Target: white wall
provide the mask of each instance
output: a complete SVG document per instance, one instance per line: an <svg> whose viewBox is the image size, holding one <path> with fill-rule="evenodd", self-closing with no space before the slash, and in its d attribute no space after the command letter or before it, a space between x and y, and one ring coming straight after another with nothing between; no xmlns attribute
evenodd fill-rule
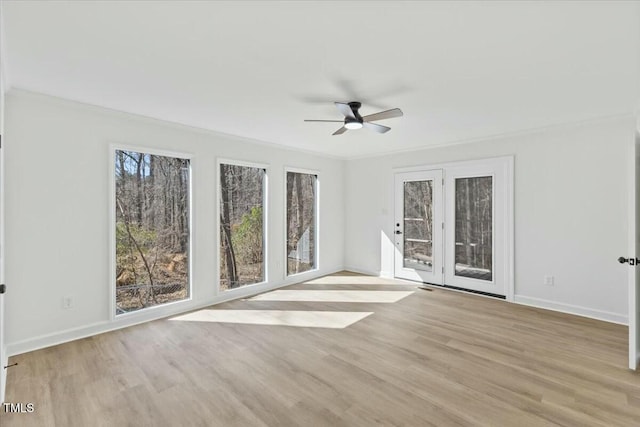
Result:
<svg viewBox="0 0 640 427"><path fill-rule="evenodd" d="M284 223L283 170L285 166L320 170L320 235L319 272L297 276L297 281L340 270L343 265L343 161L279 148L234 137L186 127L21 91L11 91L7 94L6 137L6 279L12 291L7 294L6 317L6 334L8 353L14 354L187 309L206 305L227 298L230 294L216 296L218 273L215 268L217 253L216 230L216 157L269 164L269 283L261 290L285 284L283 267ZM109 199L111 144L124 144L192 154L193 206L193 240L192 301L163 309L110 320L110 290ZM73 308L62 310L62 299L66 295L73 296ZM259 291L254 286L232 295Z"/></svg>
<svg viewBox="0 0 640 427"><path fill-rule="evenodd" d="M346 213L345 267L351 270L393 276L393 168L511 155L515 158L515 301L623 323L627 322L627 271L617 263L616 258L628 250L628 153L634 137L634 119L629 117L542 130L467 144L348 161L346 165ZM543 285L543 275L555 276L555 286Z"/></svg>
<svg viewBox="0 0 640 427"><path fill-rule="evenodd" d="M4 402L7 369L2 368L8 365L8 358L6 350L5 333L5 323L4 294L0 294L0 402ZM4 174L4 150L0 150L0 283L4 283L4 255L5 251L4 242L4 194L3 190L5 181ZM2 6L0 3L0 135L4 135L5 92L5 65L3 53L2 34L3 29L2 22Z"/></svg>

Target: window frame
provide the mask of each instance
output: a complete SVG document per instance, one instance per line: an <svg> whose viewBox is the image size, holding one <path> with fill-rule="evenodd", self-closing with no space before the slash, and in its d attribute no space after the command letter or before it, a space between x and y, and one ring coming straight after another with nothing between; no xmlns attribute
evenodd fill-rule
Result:
<svg viewBox="0 0 640 427"><path fill-rule="evenodd" d="M283 255L283 279L285 280L317 272L320 268L320 235L319 231L320 227L320 170L300 168L296 167L285 166L283 177L283 230L284 242L282 251ZM287 241L288 237L287 208L287 176L288 172L312 175L316 176L315 187L314 214L314 240L315 244L314 257L314 268L303 272L298 273L288 274L288 262Z"/></svg>
<svg viewBox="0 0 640 427"><path fill-rule="evenodd" d="M265 285L269 282L269 258L270 253L268 248L269 214L269 173L270 165L261 163L225 158L216 158L215 196L216 200L215 234L216 238L215 261L216 277L215 296L222 295L233 297L235 293L244 293L246 290L256 286ZM220 178L221 168L221 164L264 169L263 191L263 281L245 285L231 289L222 290L220 282L221 266L220 260L221 238L220 228L221 202L221 182Z"/></svg>
<svg viewBox="0 0 640 427"><path fill-rule="evenodd" d="M111 321L120 321L127 318L148 317L149 313L166 311L173 312L176 305L187 305L194 300L193 291L193 266L194 244L193 240L194 232L194 194L193 189L194 161L194 154L170 150L159 149L146 146L122 144L110 144L109 149L109 204L109 275L110 279L109 290L109 315ZM115 157L117 151L128 151L153 155L189 160L189 170L188 189L189 199L188 204L189 212L188 279L188 297L183 299L120 314L116 314L116 263L116 201Z"/></svg>

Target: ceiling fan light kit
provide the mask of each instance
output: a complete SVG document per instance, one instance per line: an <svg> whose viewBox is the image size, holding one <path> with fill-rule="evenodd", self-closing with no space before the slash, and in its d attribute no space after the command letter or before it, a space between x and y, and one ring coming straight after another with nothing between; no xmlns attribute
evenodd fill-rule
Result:
<svg viewBox="0 0 640 427"><path fill-rule="evenodd" d="M344 126L345 127L349 130L353 130L360 129L363 127L363 124L357 121L349 121L351 122L346 122Z"/></svg>
<svg viewBox="0 0 640 427"><path fill-rule="evenodd" d="M360 115L359 110L361 106L360 102L353 101L348 103L336 102L334 103L338 109L344 116L344 120L304 120L307 122L342 122L343 126L331 135L339 135L349 130L356 130L364 127L378 133L387 133L392 128L370 122L403 116L403 112L398 108L388 110L368 115L364 117Z"/></svg>

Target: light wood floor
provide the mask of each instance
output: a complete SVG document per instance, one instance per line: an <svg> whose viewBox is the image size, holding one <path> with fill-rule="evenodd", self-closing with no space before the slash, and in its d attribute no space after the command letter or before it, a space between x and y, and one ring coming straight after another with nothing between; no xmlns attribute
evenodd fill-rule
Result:
<svg viewBox="0 0 640 427"><path fill-rule="evenodd" d="M7 402L35 402L35 414L0 414L2 427L21 426L345 426L455 426L459 425L518 426L558 425L571 426L640 426L640 376L627 370L627 327L445 290L423 291L409 285L343 273L289 288L290 289L417 290L396 303L236 301L219 305L215 309L363 311L375 313L344 329L335 329L161 320L10 358L20 364L8 373Z"/></svg>

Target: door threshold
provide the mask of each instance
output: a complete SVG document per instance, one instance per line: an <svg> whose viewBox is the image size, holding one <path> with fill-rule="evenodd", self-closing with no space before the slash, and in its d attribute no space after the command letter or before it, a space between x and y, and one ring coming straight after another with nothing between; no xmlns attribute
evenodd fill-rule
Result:
<svg viewBox="0 0 640 427"><path fill-rule="evenodd" d="M506 296L492 293L475 290L468 289L449 285L429 283L430 282L422 282L423 284L431 286L439 287L452 290L464 292L469 293L500 299L506 300Z"/></svg>

